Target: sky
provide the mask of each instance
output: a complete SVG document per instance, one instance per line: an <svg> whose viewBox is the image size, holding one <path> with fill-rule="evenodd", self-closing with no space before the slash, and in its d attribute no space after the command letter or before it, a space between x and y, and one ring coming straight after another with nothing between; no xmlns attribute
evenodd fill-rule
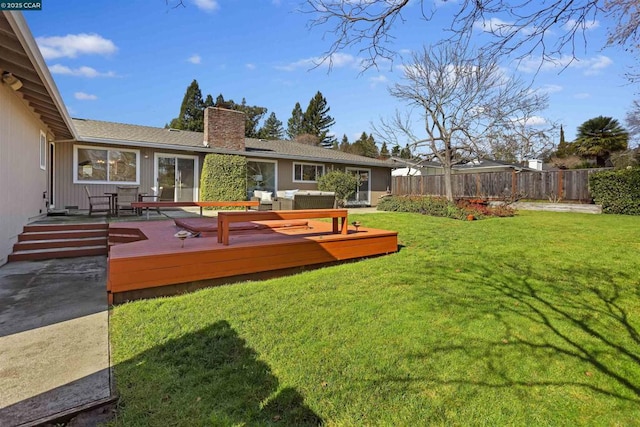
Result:
<svg viewBox="0 0 640 427"><path fill-rule="evenodd" d="M305 109L317 90L326 98L335 124L330 130L340 139L344 133L352 143L363 132L372 133L372 125L392 116L396 110L406 110L406 105L389 95L388 87L402 78L401 60L364 70L361 64L363 57L356 49L335 54L331 71L326 64L315 66L332 42L326 28L309 28L309 20L314 16L299 12L301 0L184 0L185 7L173 7L176 1L100 0L42 0L42 10L23 12L72 117L161 127L177 116L187 86L196 78L204 96L221 94L227 99L265 107L286 125L296 101ZM640 98L640 87L631 85L623 76L635 62L630 54L617 47L602 49L610 23L598 16L585 30L587 45L578 44L575 61L560 60L564 65L541 64L534 58L522 62L506 61L500 65L507 71L534 80L534 87L549 94L549 108L539 115L564 125L566 140L572 140L579 125L588 119L601 115L616 118L622 125L633 100ZM448 13L455 9L455 2L443 3L437 0L434 5L441 18L426 22L421 19L415 0L405 11L406 20L393 27L393 50L406 53L439 40Z"/></svg>

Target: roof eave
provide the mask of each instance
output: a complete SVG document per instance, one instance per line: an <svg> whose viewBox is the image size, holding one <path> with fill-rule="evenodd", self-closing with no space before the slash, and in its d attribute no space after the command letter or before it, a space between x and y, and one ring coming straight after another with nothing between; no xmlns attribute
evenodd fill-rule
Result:
<svg viewBox="0 0 640 427"><path fill-rule="evenodd" d="M26 55L34 66L34 70L38 75L47 91L53 105L56 108L68 131L68 135L56 135L57 138L77 138L77 134L69 114L37 44L23 16L20 12L11 11L4 13L5 18L13 30L16 37L24 49Z"/></svg>
<svg viewBox="0 0 640 427"><path fill-rule="evenodd" d="M141 141L137 141L92 137L80 137L75 140L80 143L94 143L110 145L121 145L148 148L168 149L172 150L189 151L207 154L208 153L221 154L240 155L252 158L260 158L281 159L307 161L362 166L379 167L392 169L395 165L388 165L377 162L358 161L354 161L343 159L333 159L324 157L308 156L304 156L276 153L271 152L267 153L248 151L240 152L232 150L227 150L218 148L190 146L161 143L156 143Z"/></svg>

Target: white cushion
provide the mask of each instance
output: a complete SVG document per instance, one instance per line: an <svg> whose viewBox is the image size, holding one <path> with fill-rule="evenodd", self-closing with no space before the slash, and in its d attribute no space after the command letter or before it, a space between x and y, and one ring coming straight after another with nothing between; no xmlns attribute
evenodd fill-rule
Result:
<svg viewBox="0 0 640 427"><path fill-rule="evenodd" d="M288 191L282 190L278 190L276 193L277 197L280 198L286 197L286 192Z"/></svg>
<svg viewBox="0 0 640 427"><path fill-rule="evenodd" d="M292 190L287 190L283 193L285 193L283 197L291 199L295 197L293 196L299 191L296 189Z"/></svg>
<svg viewBox="0 0 640 427"><path fill-rule="evenodd" d="M254 190L254 197L261 198L262 196L263 191L259 190Z"/></svg>
<svg viewBox="0 0 640 427"><path fill-rule="evenodd" d="M261 201L272 201L272 192L261 191Z"/></svg>

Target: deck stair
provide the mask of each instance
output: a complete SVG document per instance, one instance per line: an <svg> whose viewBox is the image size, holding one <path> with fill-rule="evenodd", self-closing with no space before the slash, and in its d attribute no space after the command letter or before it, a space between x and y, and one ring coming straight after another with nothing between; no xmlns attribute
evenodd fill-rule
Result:
<svg viewBox="0 0 640 427"><path fill-rule="evenodd" d="M36 260L58 258L100 255L107 255L108 224L96 223L89 224L31 224L24 227L24 231L18 237L18 241L13 248L13 253L9 255L8 260L13 261Z"/></svg>

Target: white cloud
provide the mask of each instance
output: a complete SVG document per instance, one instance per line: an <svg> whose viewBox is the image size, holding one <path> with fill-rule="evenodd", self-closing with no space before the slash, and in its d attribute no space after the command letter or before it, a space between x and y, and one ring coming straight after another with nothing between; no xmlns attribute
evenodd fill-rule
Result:
<svg viewBox="0 0 640 427"><path fill-rule="evenodd" d="M193 2L197 8L209 12L215 11L215 10L219 9L219 5L217 1L215 0L193 0Z"/></svg>
<svg viewBox="0 0 640 427"><path fill-rule="evenodd" d="M602 69L609 67L613 62L608 56L600 55L596 57L589 60L586 65L586 69L584 73L586 75L596 75L600 73Z"/></svg>
<svg viewBox="0 0 640 427"><path fill-rule="evenodd" d="M298 69L309 69L317 67L328 67L339 68L349 66L357 67L361 64L355 57L349 54L339 53L334 53L329 58L315 57L308 58L284 65L275 67L276 69L284 71L294 71Z"/></svg>
<svg viewBox="0 0 640 427"><path fill-rule="evenodd" d="M570 55L565 55L553 61L545 61L541 63L539 58L530 57L521 61L518 65L517 69L522 72L531 73L541 71L560 71L566 68L572 68L582 70L584 75L597 75L604 69L613 64L613 61L608 57L604 55L599 55L595 57L584 59L580 59L574 58Z"/></svg>
<svg viewBox="0 0 640 427"><path fill-rule="evenodd" d="M74 58L80 55L87 55L91 54L108 55L115 53L117 49L116 45L110 40L104 38L97 34L90 34L83 33L79 34L69 34L65 36L41 37L35 38L44 58L48 60L64 57Z"/></svg>
<svg viewBox="0 0 640 427"><path fill-rule="evenodd" d="M255 64L249 63L247 63L246 65L245 63L245 67L249 70L255 70L256 68Z"/></svg>
<svg viewBox="0 0 640 427"><path fill-rule="evenodd" d="M591 97L590 93L582 92L580 93L576 93L573 97L576 99L587 99Z"/></svg>
<svg viewBox="0 0 640 427"><path fill-rule="evenodd" d="M75 98L79 100L97 100L98 98L96 95L84 93L85 92L75 92L74 95Z"/></svg>
<svg viewBox="0 0 640 427"><path fill-rule="evenodd" d="M379 84L384 84L388 82L388 78L384 75L381 75L377 76L369 78L369 82L371 83L371 87L374 88Z"/></svg>
<svg viewBox="0 0 640 427"><path fill-rule="evenodd" d="M487 20L479 21L474 22L473 27L476 29L488 32L499 34L503 31L509 31L513 27L513 23L502 20L498 18L492 18Z"/></svg>
<svg viewBox="0 0 640 427"><path fill-rule="evenodd" d="M547 122L545 118L538 116L531 116L533 117L529 117L526 121L526 125L529 126L543 126L547 124Z"/></svg>
<svg viewBox="0 0 640 427"><path fill-rule="evenodd" d="M199 64L201 63L201 59L200 55L196 54L195 54L191 56L190 56L187 61L193 64Z"/></svg>
<svg viewBox="0 0 640 427"><path fill-rule="evenodd" d="M599 20L595 20L586 22L577 23L579 22L573 19L569 19L563 26L563 30L569 31L574 29L581 30L589 30L598 28L600 25Z"/></svg>
<svg viewBox="0 0 640 427"><path fill-rule="evenodd" d="M512 118L511 121L515 123L523 124L523 123L527 126L533 126L531 127L539 126L543 126L547 124L547 123L546 119L540 116L534 116L536 115L526 118L520 117L522 118Z"/></svg>
<svg viewBox="0 0 640 427"><path fill-rule="evenodd" d="M49 67L49 69L52 74L57 74L75 76L91 78L102 77L118 77L113 71L102 73L98 71L91 67L86 66L82 66L78 68L72 68L59 64L55 64Z"/></svg>
<svg viewBox="0 0 640 427"><path fill-rule="evenodd" d="M544 84L539 90L544 93L550 94L559 92L563 90L563 87L559 85L551 84Z"/></svg>

